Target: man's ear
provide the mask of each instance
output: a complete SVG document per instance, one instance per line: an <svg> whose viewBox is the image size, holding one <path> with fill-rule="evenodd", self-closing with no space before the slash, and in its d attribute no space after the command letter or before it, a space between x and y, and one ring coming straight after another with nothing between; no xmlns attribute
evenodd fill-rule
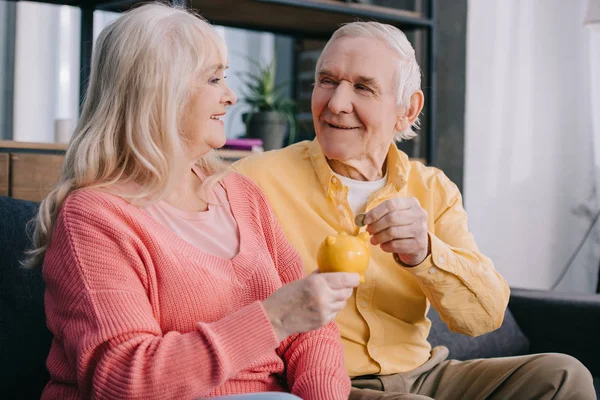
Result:
<svg viewBox="0 0 600 400"><path fill-rule="evenodd" d="M409 107L403 106L400 107L399 115L396 124L396 130L399 132L403 131L410 127L416 120L420 114L423 108L424 104L424 95L422 91L418 90L411 95L409 103Z"/></svg>

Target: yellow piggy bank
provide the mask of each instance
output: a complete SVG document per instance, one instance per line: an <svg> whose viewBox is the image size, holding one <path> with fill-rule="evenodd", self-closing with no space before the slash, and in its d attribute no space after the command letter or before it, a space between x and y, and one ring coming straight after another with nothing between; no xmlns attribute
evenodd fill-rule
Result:
<svg viewBox="0 0 600 400"><path fill-rule="evenodd" d="M369 235L367 232L363 232L356 236L349 235L344 232L340 232L337 236L329 236L323 241L318 250L317 257L317 262L321 272L355 272L360 274L360 282L364 283L364 274L368 267L370 262Z"/></svg>

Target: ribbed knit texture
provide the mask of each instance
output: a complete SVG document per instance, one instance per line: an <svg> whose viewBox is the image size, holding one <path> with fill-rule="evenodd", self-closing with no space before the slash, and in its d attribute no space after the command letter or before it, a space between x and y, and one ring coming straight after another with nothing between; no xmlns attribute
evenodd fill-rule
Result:
<svg viewBox="0 0 600 400"><path fill-rule="evenodd" d="M306 400L347 399L350 389L337 327L331 324L312 332L292 336L279 344L261 302L282 285L302 277L304 273L299 256L288 242L276 221L262 192L250 181L235 172L225 178L225 186L240 232L240 252L230 260L203 253L154 220L144 211L115 196L96 191L86 190L71 194L64 204L58 217L43 268L46 290L45 303L48 325L55 337L46 363L52 378L44 392L42 399L121 398L162 399L183 399L262 391L290 391Z"/></svg>

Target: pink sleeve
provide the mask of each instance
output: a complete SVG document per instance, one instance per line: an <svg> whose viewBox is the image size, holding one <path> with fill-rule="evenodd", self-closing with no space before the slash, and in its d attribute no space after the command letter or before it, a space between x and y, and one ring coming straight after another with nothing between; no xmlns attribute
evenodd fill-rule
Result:
<svg viewBox="0 0 600 400"><path fill-rule="evenodd" d="M277 352L285 360L287 374L286 379L291 392L305 400L335 400L348 399L351 386L349 377L345 368L343 350L337 325L333 322L321 328L310 332L290 336L281 343ZM267 239L273 243L270 247L274 253L273 257L283 284L303 278L305 274L300 256L289 242L271 210L265 195L253 184L252 186L267 221L263 226L267 226L270 232L266 232Z"/></svg>
<svg viewBox="0 0 600 400"><path fill-rule="evenodd" d="M301 334L290 336L280 344L277 352L284 359L287 366L287 381L292 393L305 400L332 399L347 399L350 392L350 381L344 363L343 349L337 325L332 322L322 328ZM280 259L282 269L280 275L284 284L302 278L303 274L300 258L296 253L295 259ZM280 230L280 237L286 242L281 244L283 248L290 246ZM286 253L292 254L287 248L282 250Z"/></svg>
<svg viewBox="0 0 600 400"><path fill-rule="evenodd" d="M163 333L158 322L158 312L149 301L157 295L147 284L151 270L144 268L147 251L138 238L126 229L127 225L110 206L88 198L86 202L73 201L65 205L58 219L50 246L46 255L43 272L47 286L46 307L48 325L65 356L55 361L50 356L48 362L67 363L76 376L80 390L86 398L115 398L132 397L149 399L192 398L208 394L258 358L274 350L278 343L262 304L257 301L214 323L198 323L196 331L185 333L171 332Z"/></svg>

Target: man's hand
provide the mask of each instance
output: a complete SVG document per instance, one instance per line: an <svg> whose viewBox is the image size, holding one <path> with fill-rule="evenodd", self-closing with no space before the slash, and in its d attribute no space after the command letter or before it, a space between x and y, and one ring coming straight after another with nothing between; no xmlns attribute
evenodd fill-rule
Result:
<svg viewBox="0 0 600 400"><path fill-rule="evenodd" d="M428 216L416 198L395 198L386 201L368 212L365 217L364 222L367 226L367 231L372 235L371 240L372 245L379 245L384 252L396 253L401 261L408 266L415 266L421 263L429 254L429 239L427 226Z"/></svg>

